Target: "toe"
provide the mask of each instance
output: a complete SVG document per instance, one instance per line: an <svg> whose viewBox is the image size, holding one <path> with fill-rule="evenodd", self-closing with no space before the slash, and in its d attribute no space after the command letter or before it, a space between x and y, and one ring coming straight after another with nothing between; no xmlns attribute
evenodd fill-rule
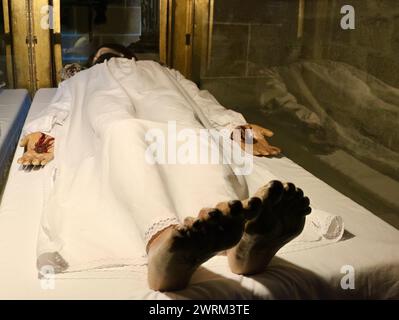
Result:
<svg viewBox="0 0 399 320"><path fill-rule="evenodd" d="M285 199L292 199L295 195L296 197L296 188L294 184L292 183L284 183L284 195Z"/></svg>
<svg viewBox="0 0 399 320"><path fill-rule="evenodd" d="M243 206L241 201L237 200L232 200L234 201L230 201L228 204L230 208L230 212L233 216L237 216L243 212Z"/></svg>
<svg viewBox="0 0 399 320"><path fill-rule="evenodd" d="M194 233L192 234L198 235L202 235L206 233L206 228L205 224L206 222L199 219L198 219L194 221L192 225L192 230Z"/></svg>
<svg viewBox="0 0 399 320"><path fill-rule="evenodd" d="M306 215L311 212L309 211L310 201L308 197L306 197L301 189L296 189L294 196L288 201L285 201L285 210L286 214L290 215L293 214L296 216L302 216Z"/></svg>
<svg viewBox="0 0 399 320"><path fill-rule="evenodd" d="M212 226L216 226L224 222L226 216L219 210L215 208L213 209L209 209L206 216L203 220L207 222L208 225Z"/></svg>
<svg viewBox="0 0 399 320"><path fill-rule="evenodd" d="M262 205L262 200L258 197L253 197L251 198L243 201L243 207L246 212L245 213L245 218L249 220L253 219L258 215Z"/></svg>
<svg viewBox="0 0 399 320"><path fill-rule="evenodd" d="M193 217L186 217L183 222L185 226L191 226L195 220L195 218Z"/></svg>
<svg viewBox="0 0 399 320"><path fill-rule="evenodd" d="M230 207L230 206L229 202L221 202L217 204L215 208L219 210L225 215L229 215L231 210Z"/></svg>
<svg viewBox="0 0 399 320"><path fill-rule="evenodd" d="M296 193L298 197L303 197L304 195L304 193L302 189L298 188L296 188Z"/></svg>
<svg viewBox="0 0 399 320"><path fill-rule="evenodd" d="M210 210L211 211L215 209L211 208L204 208L202 209L201 209L198 215L198 218L203 219L203 220L208 218Z"/></svg>
<svg viewBox="0 0 399 320"><path fill-rule="evenodd" d="M221 219L223 215L221 211L217 209L214 209L210 211L209 210L208 215L211 219L212 220L217 220Z"/></svg>
<svg viewBox="0 0 399 320"><path fill-rule="evenodd" d="M266 197L269 203L274 204L280 201L283 195L284 190L284 186L281 181L276 180L272 180L267 186Z"/></svg>
<svg viewBox="0 0 399 320"><path fill-rule="evenodd" d="M248 209L251 210L255 210L253 211L260 209L260 208L262 204L262 200L260 198L256 197L253 197L249 199L248 204Z"/></svg>
<svg viewBox="0 0 399 320"><path fill-rule="evenodd" d="M178 238L183 237L183 238L187 236L187 232L188 228L184 225L180 225L176 227L176 231L177 231L176 235Z"/></svg>
<svg viewBox="0 0 399 320"><path fill-rule="evenodd" d="M305 208L309 206L310 205L310 201L308 197L305 197L301 199L301 204L302 208Z"/></svg>

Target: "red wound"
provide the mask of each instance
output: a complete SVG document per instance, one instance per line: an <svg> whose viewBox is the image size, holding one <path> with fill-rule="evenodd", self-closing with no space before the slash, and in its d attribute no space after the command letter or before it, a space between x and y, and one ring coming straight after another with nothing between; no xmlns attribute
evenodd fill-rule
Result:
<svg viewBox="0 0 399 320"><path fill-rule="evenodd" d="M54 140L55 139L51 137L46 139L46 135L43 133L42 132L40 139L36 142L34 150L37 153L47 153L49 149L53 146Z"/></svg>

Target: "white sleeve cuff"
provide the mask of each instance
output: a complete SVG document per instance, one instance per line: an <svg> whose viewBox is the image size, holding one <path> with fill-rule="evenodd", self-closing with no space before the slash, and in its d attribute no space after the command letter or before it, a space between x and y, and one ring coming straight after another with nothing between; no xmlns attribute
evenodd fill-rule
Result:
<svg viewBox="0 0 399 320"><path fill-rule="evenodd" d="M54 137L54 126L57 124L62 126L69 113L66 111L59 111L54 114L49 114L45 116L40 117L26 124L23 130L23 135L30 134L36 132L41 132Z"/></svg>

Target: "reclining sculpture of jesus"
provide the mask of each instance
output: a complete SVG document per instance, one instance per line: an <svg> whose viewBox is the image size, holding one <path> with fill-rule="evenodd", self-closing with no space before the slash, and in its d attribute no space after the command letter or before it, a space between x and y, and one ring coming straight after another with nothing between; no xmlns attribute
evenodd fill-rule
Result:
<svg viewBox="0 0 399 320"><path fill-rule="evenodd" d="M151 236L146 245L148 260L148 282L151 289L162 291L178 290L186 287L196 269L207 260L222 251L226 252L229 265L233 273L245 275L252 275L264 271L273 257L281 247L300 234L304 227L306 217L311 211L309 199L305 197L303 191L291 183L285 183L275 180L266 184L250 197L243 200L233 199L214 204L214 208L202 208L199 213L191 212L194 217L189 216L182 221L172 223ZM21 141L21 146L25 148L25 152L18 162L23 165L43 166L54 159L54 148L57 148L57 138L46 132L42 132L38 131L26 134ZM273 135L272 131L256 125L243 123L237 126L240 130L251 129L253 137L253 155L258 157L273 156L280 154L280 149L269 144L266 139ZM108 63L127 63L125 58L114 58ZM192 190L188 187L186 197L190 198ZM151 196L152 190L147 190L148 196ZM212 185L214 181L207 181L208 185ZM129 176L119 178L129 180ZM245 148L245 141L240 147ZM162 109L162 104L157 107ZM157 170L155 165L152 170ZM208 192L213 192L211 187Z"/></svg>

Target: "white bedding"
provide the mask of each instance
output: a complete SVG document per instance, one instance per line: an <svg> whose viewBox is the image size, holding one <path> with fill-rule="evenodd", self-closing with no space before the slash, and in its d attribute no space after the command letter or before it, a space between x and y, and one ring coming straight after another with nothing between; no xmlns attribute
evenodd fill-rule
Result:
<svg viewBox="0 0 399 320"><path fill-rule="evenodd" d="M11 170L11 178L7 186L0 209L0 298L7 298L130 298L141 299L153 298L157 299L172 298L202 298L206 299L237 298L249 299L254 298L308 298L349 296L358 297L398 297L399 288L398 279L399 254L397 248L399 241L399 232L385 223L360 206L332 189L286 158L278 159L263 159L259 167L266 166L268 171L284 180L290 180L300 185L311 198L315 207L328 212L340 212L344 219L347 231L345 240L330 246L325 246L303 251L280 253L265 273L251 278L239 276L229 273L224 256L218 256L207 262L194 276L190 287L180 292L163 294L150 291L146 286L145 268L132 270L119 269L104 271L95 271L66 274L57 277L54 290L43 290L37 277L35 248L43 198L43 171L32 172L28 175L20 170L15 160L23 150L17 150ZM350 265L354 267L356 277L354 290L345 291L340 288L341 268L345 265ZM40 90L36 96L29 115L31 117L47 104L54 93L54 90Z"/></svg>

